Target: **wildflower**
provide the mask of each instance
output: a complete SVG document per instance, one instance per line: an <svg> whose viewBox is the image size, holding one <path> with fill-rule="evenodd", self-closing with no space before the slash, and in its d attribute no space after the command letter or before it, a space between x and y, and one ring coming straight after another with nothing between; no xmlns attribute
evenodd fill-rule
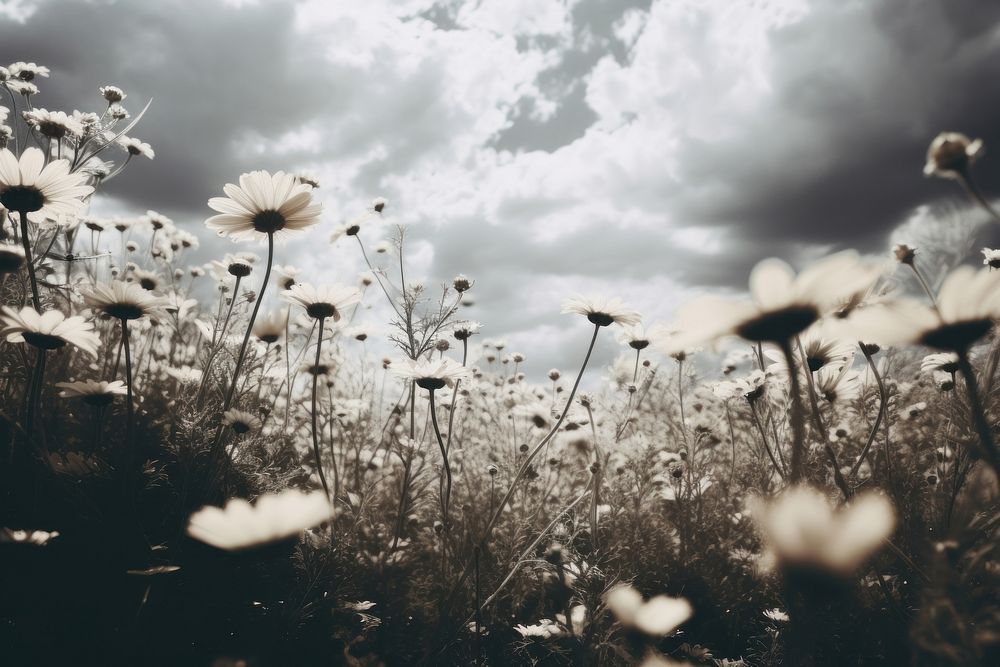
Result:
<svg viewBox="0 0 1000 667"><path fill-rule="evenodd" d="M276 276L275 280L279 289L286 290L296 284L296 277L299 273L299 269L289 266L275 266L274 269Z"/></svg>
<svg viewBox="0 0 1000 667"><path fill-rule="evenodd" d="M589 321L598 327L607 326L616 323L625 326L633 326L639 324L642 315L628 307L618 298L575 296L563 302L561 311L563 314L572 313L586 316Z"/></svg>
<svg viewBox="0 0 1000 667"><path fill-rule="evenodd" d="M67 317L59 310L50 310L40 314L30 307L25 307L17 311L4 305L0 317L0 322L3 326L0 335L6 336L7 341L14 343L25 342L41 350L51 350L61 348L68 344L75 346L92 356L97 357L97 348L100 342L97 334L93 330L93 324L79 316Z"/></svg>
<svg viewBox="0 0 1000 667"><path fill-rule="evenodd" d="M26 122L33 127L44 136L53 139L62 139L67 135L80 136L85 132L82 125L72 117L61 111L48 111L44 109L34 109L24 112L23 116Z"/></svg>
<svg viewBox="0 0 1000 667"><path fill-rule="evenodd" d="M916 253L916 249L904 244L896 244L893 249L893 253L896 260L901 264L911 266L914 264Z"/></svg>
<svg viewBox="0 0 1000 667"><path fill-rule="evenodd" d="M478 333L482 326L479 322L471 321L463 321L453 324L453 336L460 341L466 341L472 336Z"/></svg>
<svg viewBox="0 0 1000 667"><path fill-rule="evenodd" d="M984 257L983 264L990 267L990 269L995 269L1000 268L1000 249L983 248L981 251Z"/></svg>
<svg viewBox="0 0 1000 667"><path fill-rule="evenodd" d="M18 78L23 81L31 81L37 77L49 77L51 70L47 67L38 65L33 62L27 62L19 61L14 63L7 68L11 76Z"/></svg>
<svg viewBox="0 0 1000 667"><path fill-rule="evenodd" d="M86 380L73 382L60 382L55 385L63 389L59 395L64 398L81 398L85 403L95 406L104 406L110 404L116 395L126 395L126 387L122 381L102 381Z"/></svg>
<svg viewBox="0 0 1000 667"><path fill-rule="evenodd" d="M308 315L314 319L324 319L332 317L335 322L340 321L343 309L359 302L362 296L360 291L356 288L343 285L334 285L315 287L306 283L297 283L281 294L282 298L291 303L300 305L305 308Z"/></svg>
<svg viewBox="0 0 1000 667"><path fill-rule="evenodd" d="M123 90L116 86L110 85L100 87L99 91L103 98L110 104L119 103L123 101L127 96Z"/></svg>
<svg viewBox="0 0 1000 667"><path fill-rule="evenodd" d="M619 334L619 340L630 347L635 350L642 350L647 348L652 342L661 340L671 334L663 325L654 325L648 329L639 324L624 327Z"/></svg>
<svg viewBox="0 0 1000 667"><path fill-rule="evenodd" d="M770 620L777 622L785 623L789 621L789 617L787 613L777 608L764 610L763 615Z"/></svg>
<svg viewBox="0 0 1000 667"><path fill-rule="evenodd" d="M279 311L273 312L258 320L253 329L253 334L257 339L266 344L272 344L277 342L283 338L289 315L287 308Z"/></svg>
<svg viewBox="0 0 1000 667"><path fill-rule="evenodd" d="M93 187L84 184L88 176L78 173L70 173L70 163L66 160L55 160L46 165L43 151L32 147L24 150L19 160L9 149L0 149L0 203L5 208L20 213L33 222L40 223L47 219L65 215L71 216L80 212L84 205L82 200L93 192Z"/></svg>
<svg viewBox="0 0 1000 667"><path fill-rule="evenodd" d="M769 549L767 560L785 566L816 568L838 575L848 576L880 548L881 543L891 535L895 524L895 513L891 503L883 496L874 492L859 494L849 504L835 511L826 497L820 491L804 486L796 486L785 491L775 499L768 502L757 500L749 508Z"/></svg>
<svg viewBox="0 0 1000 667"><path fill-rule="evenodd" d="M330 519L333 513L333 508L325 494L318 491L306 492L296 489L289 489L279 493L261 495L252 505L244 499L234 498L229 500L223 508L205 506L190 516L187 528L188 535L217 548L232 551L255 547L287 539Z"/></svg>
<svg viewBox="0 0 1000 667"><path fill-rule="evenodd" d="M561 376L560 371L554 368L550 369L547 375L550 380L554 382L558 381Z"/></svg>
<svg viewBox="0 0 1000 667"><path fill-rule="evenodd" d="M151 145L136 138L123 136L117 140L118 145L127 151L130 157L141 155L151 160L155 158L155 153Z"/></svg>
<svg viewBox="0 0 1000 667"><path fill-rule="evenodd" d="M848 320L861 338L885 345L904 343L919 343L942 350L963 353L976 341L987 334L992 327L994 318L1000 317L1000 276L987 269L977 271L967 265L954 270L946 279L937 297L937 309L912 300L904 299L879 304L857 311Z"/></svg>
<svg viewBox="0 0 1000 667"><path fill-rule="evenodd" d="M156 296L134 283L127 283L119 281L113 281L109 283L97 285L88 293L84 295L84 300L87 305L113 318L123 320L135 320L144 317L162 317L166 301L163 297Z"/></svg>
<svg viewBox="0 0 1000 667"><path fill-rule="evenodd" d="M452 284L455 290L460 293L463 293L471 289L472 285L471 281L463 274L458 274L453 280Z"/></svg>
<svg viewBox="0 0 1000 667"><path fill-rule="evenodd" d="M220 236L230 235L234 240L249 240L255 238L256 234L286 234L304 229L317 223L322 209L322 204L312 201L310 186L296 181L295 177L282 171L272 174L266 171L254 171L240 176L239 185L227 184L224 188L227 197L212 197L207 204L220 214L206 219L206 226L217 231Z"/></svg>
<svg viewBox="0 0 1000 667"><path fill-rule="evenodd" d="M851 369L849 361L834 365L826 365L817 372L815 386L817 393L831 403L840 402L845 402L855 399L860 395L861 383L861 377L859 373Z"/></svg>
<svg viewBox="0 0 1000 667"><path fill-rule="evenodd" d="M37 86L31 82L18 80L10 80L5 83L8 89L15 93L21 94L27 98L33 95L38 94L39 90Z"/></svg>
<svg viewBox="0 0 1000 667"><path fill-rule="evenodd" d="M691 617L693 610L689 602L682 598L673 598L663 595L656 596L647 601L643 600L642 595L632 586L621 584L611 589L605 596L605 603L623 626L635 629L648 635L658 637L670 634Z"/></svg>
<svg viewBox="0 0 1000 667"><path fill-rule="evenodd" d="M242 435L254 431L258 431L262 426L261 420L251 413L234 409L226 411L223 415L223 423L232 429L235 434Z"/></svg>
<svg viewBox="0 0 1000 667"><path fill-rule="evenodd" d="M161 287L161 281L160 276L155 272L137 268L132 271L132 279L143 289L150 292L158 291Z"/></svg>
<svg viewBox="0 0 1000 667"><path fill-rule="evenodd" d="M958 355L952 352L944 352L927 355L921 360L921 372L928 373L939 371L951 374L956 373L959 369L959 362Z"/></svg>
<svg viewBox="0 0 1000 667"><path fill-rule="evenodd" d="M59 531L29 530L16 530L4 527L0 531L0 543L11 543L28 544L36 546L43 546L60 535Z"/></svg>
<svg viewBox="0 0 1000 667"><path fill-rule="evenodd" d="M805 330L838 305L868 290L879 274L877 267L863 263L854 252L846 251L825 258L797 275L789 265L778 259L764 260L753 269L749 281L752 303L745 303L719 298L704 298L681 309L678 319L683 332L663 346L668 354L697 342L713 340L726 335L735 334L753 342L771 342L782 345Z"/></svg>
<svg viewBox="0 0 1000 667"><path fill-rule="evenodd" d="M447 385L452 385L455 380L467 379L470 370L446 357L435 360L415 360L404 358L392 364L392 372L398 377L415 381L418 386L429 391L440 389Z"/></svg>
<svg viewBox="0 0 1000 667"><path fill-rule="evenodd" d="M930 144L927 154L927 159L924 169L925 176L937 176L950 179L957 179L966 176L970 166L983 152L983 143L981 139L972 140L964 134L953 132L941 132Z"/></svg>
<svg viewBox="0 0 1000 667"><path fill-rule="evenodd" d="M538 624L526 626L520 624L515 626L514 630L519 633L522 637L529 638L549 639L563 634L562 628L552 620L548 619L541 619Z"/></svg>

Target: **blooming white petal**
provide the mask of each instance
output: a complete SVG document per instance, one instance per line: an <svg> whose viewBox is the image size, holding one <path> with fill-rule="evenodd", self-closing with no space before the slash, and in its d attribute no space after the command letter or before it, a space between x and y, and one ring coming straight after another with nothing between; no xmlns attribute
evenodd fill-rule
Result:
<svg viewBox="0 0 1000 667"><path fill-rule="evenodd" d="M187 534L216 548L232 551L263 545L292 537L331 518L334 510L325 493L321 491L306 492L296 489L289 489L279 493L262 495L252 504L243 499L230 499L223 508L207 506L197 511L188 519Z"/></svg>

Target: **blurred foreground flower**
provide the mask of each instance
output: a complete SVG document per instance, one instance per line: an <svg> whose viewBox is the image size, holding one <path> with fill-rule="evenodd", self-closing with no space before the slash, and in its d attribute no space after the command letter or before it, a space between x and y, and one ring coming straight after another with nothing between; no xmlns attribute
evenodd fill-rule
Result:
<svg viewBox="0 0 1000 667"><path fill-rule="evenodd" d="M334 510L325 493L319 491L307 492L296 489L289 489L279 493L261 495L253 505L244 499L235 498L228 501L224 508L214 507L204 507L190 516L187 529L188 535L217 548L229 551L234 551L264 545L290 538L331 518Z"/></svg>
<svg viewBox="0 0 1000 667"><path fill-rule="evenodd" d="M823 493L810 487L799 486L790 488L771 501L757 499L751 502L749 509L768 548L764 562L784 567L790 566L820 569L836 575L848 576L878 550L883 541L891 535L895 525L895 512L889 500L878 493L870 492L859 495L842 508L835 510Z"/></svg>
<svg viewBox="0 0 1000 667"><path fill-rule="evenodd" d="M693 610L689 602L682 598L672 598L664 595L656 596L647 601L643 600L642 595L630 585L621 584L611 589L605 596L605 603L623 626L635 629L652 636L664 636L671 633L691 617Z"/></svg>

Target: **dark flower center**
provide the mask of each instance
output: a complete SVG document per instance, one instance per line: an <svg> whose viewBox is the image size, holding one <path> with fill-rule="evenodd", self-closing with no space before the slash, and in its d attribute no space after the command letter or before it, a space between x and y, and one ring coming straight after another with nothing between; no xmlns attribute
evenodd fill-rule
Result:
<svg viewBox="0 0 1000 667"><path fill-rule="evenodd" d="M944 350L959 351L967 350L974 342L988 333L994 323L989 319L980 319L942 325L924 334L920 342L928 346Z"/></svg>
<svg viewBox="0 0 1000 667"><path fill-rule="evenodd" d="M101 393L99 394L89 394L82 397L84 402L92 406L99 407L103 407L108 405L114 400L114 395L107 393Z"/></svg>
<svg viewBox="0 0 1000 667"><path fill-rule="evenodd" d="M308 305L306 308L307 314L314 319L325 319L331 317L333 317L335 321L339 321L340 316L335 306L328 303L314 303Z"/></svg>
<svg viewBox="0 0 1000 667"><path fill-rule="evenodd" d="M151 291L155 290L158 285L157 281L153 279L149 278L143 278L139 280L139 284L144 290Z"/></svg>
<svg viewBox="0 0 1000 667"><path fill-rule="evenodd" d="M52 350L60 348L66 345L66 341L60 337L51 335L34 332L25 332L23 335L24 340L31 345L37 348L45 350Z"/></svg>
<svg viewBox="0 0 1000 667"><path fill-rule="evenodd" d="M280 336L276 333L266 333L258 336L259 340L267 344L272 344L278 341Z"/></svg>
<svg viewBox="0 0 1000 667"><path fill-rule="evenodd" d="M111 317L121 320L132 320L141 318L144 313L143 309L138 305L129 303L114 303L103 306L103 311Z"/></svg>
<svg viewBox="0 0 1000 667"><path fill-rule="evenodd" d="M609 326L614 323L614 318L609 314L597 312L590 312L587 317L590 322L598 326Z"/></svg>
<svg viewBox="0 0 1000 667"><path fill-rule="evenodd" d="M649 340L633 340L628 343L630 347L636 350L641 350L646 348L649 344Z"/></svg>
<svg viewBox="0 0 1000 667"><path fill-rule="evenodd" d="M19 270L24 264L24 256L19 253L12 251L8 251L0 249L0 275L9 273L13 273Z"/></svg>
<svg viewBox="0 0 1000 667"><path fill-rule="evenodd" d="M228 266L228 272L235 277L244 277L249 276L252 270L249 265L241 263L233 263Z"/></svg>
<svg viewBox="0 0 1000 667"><path fill-rule="evenodd" d="M244 434L250 431L250 426L248 423L241 421L235 421L231 426L233 431L238 434Z"/></svg>
<svg viewBox="0 0 1000 667"><path fill-rule="evenodd" d="M0 202L7 209L21 213L28 213L38 211L43 207L45 200L43 195L39 189L33 186L16 185L5 189L0 196Z"/></svg>
<svg viewBox="0 0 1000 667"><path fill-rule="evenodd" d="M815 372L821 369L828 361L823 357L817 356L807 356L806 362L811 372Z"/></svg>
<svg viewBox="0 0 1000 667"><path fill-rule="evenodd" d="M432 391L443 388L446 384L446 381L440 378L429 377L417 378L415 383L420 387L427 390Z"/></svg>
<svg viewBox="0 0 1000 667"><path fill-rule="evenodd" d="M252 221L255 230L262 233L274 233L284 228L286 223L284 216L280 212L273 210L264 210L256 214Z"/></svg>
<svg viewBox="0 0 1000 667"><path fill-rule="evenodd" d="M757 317L743 323L736 329L736 333L742 337L755 342L770 342L781 343L803 331L818 319L819 314L815 306L793 305L782 309L763 313Z"/></svg>

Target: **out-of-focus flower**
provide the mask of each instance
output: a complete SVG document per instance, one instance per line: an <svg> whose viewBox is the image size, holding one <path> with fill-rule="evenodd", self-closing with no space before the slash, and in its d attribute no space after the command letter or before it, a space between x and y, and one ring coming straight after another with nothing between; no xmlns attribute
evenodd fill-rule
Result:
<svg viewBox="0 0 1000 667"><path fill-rule="evenodd" d="M4 243L0 243L0 276L19 271L26 263L24 251L21 247L15 245Z"/></svg>
<svg viewBox="0 0 1000 667"><path fill-rule="evenodd" d="M466 379L470 373L469 369L446 357L438 359L426 359L414 360L406 358L395 361L390 368L391 372L398 377L415 381L418 386L429 391L440 389L447 385L452 385L457 380Z"/></svg>
<svg viewBox="0 0 1000 667"><path fill-rule="evenodd" d="M0 322L3 326L0 335L5 336L8 342L18 343L24 342L42 350L54 350L69 344L78 348L96 358L100 341L92 323L79 316L67 317L59 310L50 310L40 314L30 307L25 307L17 311L4 305L0 317Z"/></svg>
<svg viewBox="0 0 1000 667"><path fill-rule="evenodd" d="M857 310L848 318L847 323L860 339L886 345L918 343L942 350L962 352L990 331L996 318L1000 317L1000 274L984 269L978 271L965 265L953 271L946 279L937 298L937 309L910 299L888 301Z"/></svg>
<svg viewBox="0 0 1000 667"><path fill-rule="evenodd" d="M37 546L43 546L60 535L59 531L29 530L17 530L4 527L0 531L0 544L7 543L27 544Z"/></svg>
<svg viewBox="0 0 1000 667"><path fill-rule="evenodd" d="M306 530L332 518L334 509L325 493L321 491L306 492L296 489L289 489L279 493L262 495L252 504L243 499L235 498L228 501L224 508L207 506L190 515L186 532L193 538L220 549L234 551L260 546L294 537Z"/></svg>
<svg viewBox="0 0 1000 667"><path fill-rule="evenodd" d="M733 333L753 342L770 342L782 344L805 330L830 311L868 291L882 271L877 265L864 262L851 250L826 257L797 275L787 263L777 259L764 260L753 269L750 278L751 303L716 297L703 298L682 308L678 316L678 329L682 332L666 342L664 352L669 353Z"/></svg>
<svg viewBox="0 0 1000 667"><path fill-rule="evenodd" d="M262 426L261 420L253 414L243 411L235 409L227 410L223 415L223 423L232 429L235 434L242 435L251 432L255 432L260 430Z"/></svg>
<svg viewBox="0 0 1000 667"><path fill-rule="evenodd" d="M642 595L632 586L623 584L613 587L605 596L605 603L622 625L639 631L651 636L664 636L671 633L691 617L693 610L689 602L682 598L676 598L660 595L644 601Z"/></svg>
<svg viewBox="0 0 1000 667"><path fill-rule="evenodd" d="M1000 268L1000 249L983 248L981 251L984 257L983 264L993 269Z"/></svg>
<svg viewBox="0 0 1000 667"><path fill-rule="evenodd" d="M972 140L964 134L955 132L942 132L933 140L928 149L926 163L923 171L926 176L936 176L952 179L962 178L966 175L970 166L982 153L984 146L981 139Z"/></svg>
<svg viewBox="0 0 1000 667"><path fill-rule="evenodd" d="M289 314L286 308L281 310L269 313L263 317L258 318L253 329L253 335L259 340L267 344L272 344L281 340L284 336Z"/></svg>
<svg viewBox="0 0 1000 667"><path fill-rule="evenodd" d="M766 560L782 567L801 567L822 570L837 575L848 576L878 550L885 539L891 535L895 524L895 512L889 500L877 492L863 492L842 508L835 510L825 495L812 487L799 486L788 489L772 501L756 500L751 502L749 509L768 548Z"/></svg>
<svg viewBox="0 0 1000 667"><path fill-rule="evenodd" d="M110 404L116 395L126 395L127 391L125 384L121 381L103 381L85 380L73 382L60 382L55 384L62 389L59 395L64 398L80 398L86 403L97 406L104 406Z"/></svg>

